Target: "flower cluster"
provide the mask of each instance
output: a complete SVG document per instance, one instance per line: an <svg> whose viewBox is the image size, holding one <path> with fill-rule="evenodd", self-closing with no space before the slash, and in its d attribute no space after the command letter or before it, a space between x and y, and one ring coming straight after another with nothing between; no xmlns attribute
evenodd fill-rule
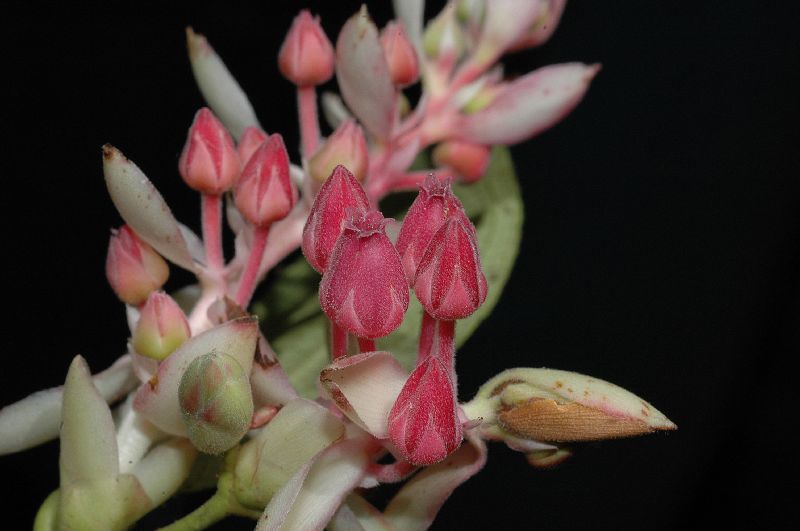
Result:
<svg viewBox="0 0 800 531"><path fill-rule="evenodd" d="M137 166L110 144L102 149L107 189L125 224L111 233L106 266L107 281L126 308L130 331L127 354L93 377L80 355L72 361L64 387L35 394L0 411L0 454L17 451L61 436L60 487L44 502L37 518L37 529L124 529L179 491L185 481L217 490L205 505L167 528L200 529L229 514L254 517L258 529L360 529L366 522L383 529L425 529L454 488L479 471L486 461L486 440L498 440L523 453L534 466L552 466L569 455L568 443L636 435L675 427L663 414L634 395L607 382L574 373L543 369L511 369L488 381L471 402L459 403L456 364L456 321L469 318L483 306L491 289L480 261L482 238L453 187L491 180L492 147L523 141L556 123L579 102L599 67L577 63L549 66L507 82L496 63L505 52L543 44L554 31L564 7L564 0L465 0L450 3L423 29L421 1L397 2L398 18L379 30L364 8L343 24L334 47L316 18L304 10L295 19L278 54L278 70L296 87L302 158L293 165L281 134L265 131L235 79L204 37L187 29L189 56L199 88L209 105L195 114L177 168L183 181L201 196L201 236L177 221L153 184ZM318 276L318 305L329 336L311 338L327 346L329 358L311 386L299 389L286 361L303 354L298 343L275 349L275 336L249 311L257 285L298 247ZM409 353L378 347L408 320L416 300L420 308L415 361L404 367ZM388 193L418 191L400 224L382 214L379 203ZM410 478L385 508L375 508L360 495L361 490ZM162 290L170 272L167 261L196 275L197 283L170 295ZM322 139L317 112L317 87L335 76L342 95L322 94L322 108L334 131ZM218 457L219 471L209 477L195 464L200 453ZM223 219L235 235L234 255L226 258L223 243ZM423 94L413 109L403 89L421 81ZM109 404L121 401L113 416Z"/></svg>

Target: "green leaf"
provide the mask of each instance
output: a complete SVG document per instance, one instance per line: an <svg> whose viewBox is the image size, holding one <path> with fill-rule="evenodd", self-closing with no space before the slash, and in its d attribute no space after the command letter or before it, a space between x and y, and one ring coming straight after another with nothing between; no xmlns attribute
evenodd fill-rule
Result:
<svg viewBox="0 0 800 531"><path fill-rule="evenodd" d="M258 307L265 316L265 331L292 383L303 396L316 396L319 372L329 362L327 321L319 307L317 291L320 278L307 264L300 255L295 261L276 271L269 289L258 301ZM461 346L489 314L497 303L509 277L519 250L523 217L523 206L520 192L509 151L503 147L496 147L492 154L492 160L485 177L475 184L454 186L454 190L463 203L468 214L476 225L482 264L489 288L486 300L482 307L467 319L460 320L456 328L457 346ZM391 335L377 341L378 348L392 352L409 371L414 363L422 313L421 305L413 296L406 317L400 328Z"/></svg>

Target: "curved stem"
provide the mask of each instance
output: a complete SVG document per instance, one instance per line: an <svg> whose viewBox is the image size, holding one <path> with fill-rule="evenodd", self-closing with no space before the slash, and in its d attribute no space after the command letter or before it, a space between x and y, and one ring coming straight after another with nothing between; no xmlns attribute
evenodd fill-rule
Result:
<svg viewBox="0 0 800 531"><path fill-rule="evenodd" d="M241 308L246 308L252 296L256 286L256 281L266 245L270 227L269 225L255 227L252 245L246 266L239 284L235 300Z"/></svg>
<svg viewBox="0 0 800 531"><path fill-rule="evenodd" d="M217 273L221 272L224 267L224 258L222 246L222 224L221 219L222 203L220 195L202 194L201 203L201 209L203 240L205 245L206 255L209 269Z"/></svg>

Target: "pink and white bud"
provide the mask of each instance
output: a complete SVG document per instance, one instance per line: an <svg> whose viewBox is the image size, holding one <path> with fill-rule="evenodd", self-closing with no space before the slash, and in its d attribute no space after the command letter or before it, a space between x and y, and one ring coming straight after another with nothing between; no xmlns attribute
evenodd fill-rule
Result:
<svg viewBox="0 0 800 531"><path fill-rule="evenodd" d="M179 172L186 183L193 189L209 195L219 195L231 188L239 177L241 170L241 164L231 136L222 124L208 108L204 107L197 112L188 134L187 140L179 160Z"/></svg>
<svg viewBox="0 0 800 531"><path fill-rule="evenodd" d="M428 358L415 369L409 377L399 395L389 415L388 425L391 441L404 459L414 465L425 466L439 462L459 447L463 437L462 428L458 415L453 385L446 368L437 356Z"/></svg>
<svg viewBox="0 0 800 531"><path fill-rule="evenodd" d="M295 18L278 54L278 62L281 73L289 80L296 85L302 87L319 85L326 82L332 77L334 70L334 53L332 45L321 26L318 17L312 17L308 10L302 10Z"/></svg>
<svg viewBox="0 0 800 531"><path fill-rule="evenodd" d="M182 376L178 392L180 407L190 440L202 452L216 455L224 452L236 445L249 430L254 410L252 395L248 376L236 359L225 353L214 351L194 359Z"/></svg>
<svg viewBox="0 0 800 531"><path fill-rule="evenodd" d="M112 230L106 261L106 275L109 283L116 294L123 302L133 305L138 305L145 301L152 292L161 288L169 277L169 269L167 264L161 256L155 252L152 247L137 236L130 227L124 225L118 230Z"/></svg>
<svg viewBox="0 0 800 531"><path fill-rule="evenodd" d="M452 192L449 181L442 181L430 174L421 186L417 197L409 209L399 234L396 246L401 258L409 284L413 284L417 269L433 236L448 218L454 216L461 217L465 222L469 223L460 201Z"/></svg>
<svg viewBox="0 0 800 531"><path fill-rule="evenodd" d="M261 226L270 224L285 217L294 206L297 200L297 190L291 179L288 154L281 135L276 133L270 136L267 141L258 148L249 160L235 189L234 198L237 209L254 225Z"/></svg>
<svg viewBox="0 0 800 531"><path fill-rule="evenodd" d="M401 324L409 303L409 293L408 286L398 254L385 232L386 219L377 211L351 210L330 257L329 266L325 271L320 286L320 300L322 308L332 321L354 335L364 338L374 338L386 336Z"/></svg>
<svg viewBox="0 0 800 531"><path fill-rule="evenodd" d="M242 166L244 167L255 152L261 145L267 141L269 135L259 128L255 126L248 126L244 131L237 145L237 150Z"/></svg>
<svg viewBox="0 0 800 531"><path fill-rule="evenodd" d="M348 211L352 209L364 211L369 210L369 201L362 187L349 170L342 166L337 166L324 183L318 192L303 230L302 251L311 266L320 273L324 273L327 268L330 256L342 229Z"/></svg>
<svg viewBox="0 0 800 531"><path fill-rule="evenodd" d="M163 360L191 336L190 328L185 314L174 300L164 292L158 291L151 293L141 310L140 315L132 336L132 346L138 354L158 360Z"/></svg>
<svg viewBox="0 0 800 531"><path fill-rule="evenodd" d="M490 148L485 145L462 141L452 140L440 143L433 151L432 158L436 166L445 166L453 169L464 182L471 183L480 179L485 173L488 167L491 156Z"/></svg>
<svg viewBox="0 0 800 531"><path fill-rule="evenodd" d="M366 177L368 166L368 151L364 134L362 129L354 120L348 119L343 122L316 152L309 161L309 173L316 181L322 183L331 175L336 166L341 165L348 169L359 183Z"/></svg>
<svg viewBox="0 0 800 531"><path fill-rule="evenodd" d="M450 217L433 237L417 269L413 286L417 297L427 312L436 319L449 321L464 318L472 314L485 301L487 290L487 282L481 267L477 243L474 233L460 217Z"/></svg>
<svg viewBox="0 0 800 531"><path fill-rule="evenodd" d="M545 0L543 3L543 10L532 27L523 35L509 46L509 51L516 51L538 46L545 43L551 37L558 25L566 4L566 0Z"/></svg>
<svg viewBox="0 0 800 531"><path fill-rule="evenodd" d="M417 81L419 74L419 66L416 52L403 26L395 21L390 21L381 32L380 39L393 84L401 87L409 85Z"/></svg>

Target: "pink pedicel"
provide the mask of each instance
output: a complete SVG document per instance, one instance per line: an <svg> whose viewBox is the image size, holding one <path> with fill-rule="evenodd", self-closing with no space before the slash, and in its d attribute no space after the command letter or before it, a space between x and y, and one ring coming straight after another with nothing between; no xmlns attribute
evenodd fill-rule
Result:
<svg viewBox="0 0 800 531"><path fill-rule="evenodd" d="M157 290L149 295L141 310L140 316L132 335L131 342L136 352L141 355L158 360L163 360L191 336L190 328L186 316L174 299L165 293Z"/></svg>
<svg viewBox="0 0 800 531"><path fill-rule="evenodd" d="M438 320L453 320L465 318L473 313L485 301L487 290L487 282L481 267L474 228L466 225L462 218L451 216L432 238L417 269L413 287L418 299L429 314Z"/></svg>
<svg viewBox="0 0 800 531"><path fill-rule="evenodd" d="M231 136L222 124L209 109L204 107L197 112L188 133L187 140L179 160L179 172L186 183L193 189L209 195L219 195L231 188L239 177L241 170L241 164Z"/></svg>
<svg viewBox="0 0 800 531"><path fill-rule="evenodd" d="M315 86L324 83L332 77L334 70L334 51L331 43L325 34L319 22L319 17L312 17L308 10L302 10L294 20L278 54L278 63L280 71L286 78L299 87Z"/></svg>
<svg viewBox="0 0 800 531"><path fill-rule="evenodd" d="M297 190L291 180L288 154L281 135L273 133L253 154L248 162L236 187L234 197L236 206L245 218L256 226L264 226L286 217L297 201Z"/></svg>
<svg viewBox="0 0 800 531"><path fill-rule="evenodd" d="M320 286L320 300L322 308L329 318L337 325L358 337L365 338L385 337L401 324L409 303L409 293L408 286L398 254L385 232L386 220L379 211L356 210L351 210L331 255Z"/></svg>
<svg viewBox="0 0 800 531"><path fill-rule="evenodd" d="M337 166L321 187L315 199L303 231L302 242L302 251L312 267L320 273L324 273L328 265L329 258L340 234L349 209L364 211L369 210L369 201L362 187L349 170L343 166Z"/></svg>
<svg viewBox="0 0 800 531"><path fill-rule="evenodd" d="M337 165L341 165L347 168L360 183L366 176L368 165L368 150L363 130L354 120L348 119L343 122L317 151L309 161L309 173L317 182L324 182L331 174Z"/></svg>
<svg viewBox="0 0 800 531"><path fill-rule="evenodd" d="M408 37L403 26L391 20L381 32L380 41L383 48L392 81L397 86L404 86L409 85L417 81L419 74L419 65L415 50Z"/></svg>
<svg viewBox="0 0 800 531"><path fill-rule="evenodd" d="M110 238L106 263L106 274L108 281L116 295L124 302L131 305L138 305L144 302L152 292L162 287L169 276L169 269L167 264L161 256L148 244L140 239L129 226L124 225L118 230L113 230Z"/></svg>
<svg viewBox="0 0 800 531"><path fill-rule="evenodd" d="M446 219L454 216L462 218L465 222L469 223L460 201L452 192L449 181L441 181L433 175L429 175L421 186L417 197L409 209L405 218L397 240L397 250L401 257L404 269L409 282L413 283L417 268L433 236L442 225Z"/></svg>
<svg viewBox="0 0 800 531"><path fill-rule="evenodd" d="M401 391L389 415L388 422L390 438L403 459L415 465L426 466L440 461L457 449L462 440L463 434L456 407L455 393L447 369L438 357L429 357L412 372Z"/></svg>
<svg viewBox="0 0 800 531"><path fill-rule="evenodd" d="M237 145L237 151L243 167L245 167L250 158L261 145L267 141L269 135L256 126L248 126L245 129Z"/></svg>
<svg viewBox="0 0 800 531"><path fill-rule="evenodd" d="M478 181L485 173L489 165L491 152L489 146L463 141L451 140L440 143L433 151L432 158L437 166L449 167L465 182L470 183Z"/></svg>

